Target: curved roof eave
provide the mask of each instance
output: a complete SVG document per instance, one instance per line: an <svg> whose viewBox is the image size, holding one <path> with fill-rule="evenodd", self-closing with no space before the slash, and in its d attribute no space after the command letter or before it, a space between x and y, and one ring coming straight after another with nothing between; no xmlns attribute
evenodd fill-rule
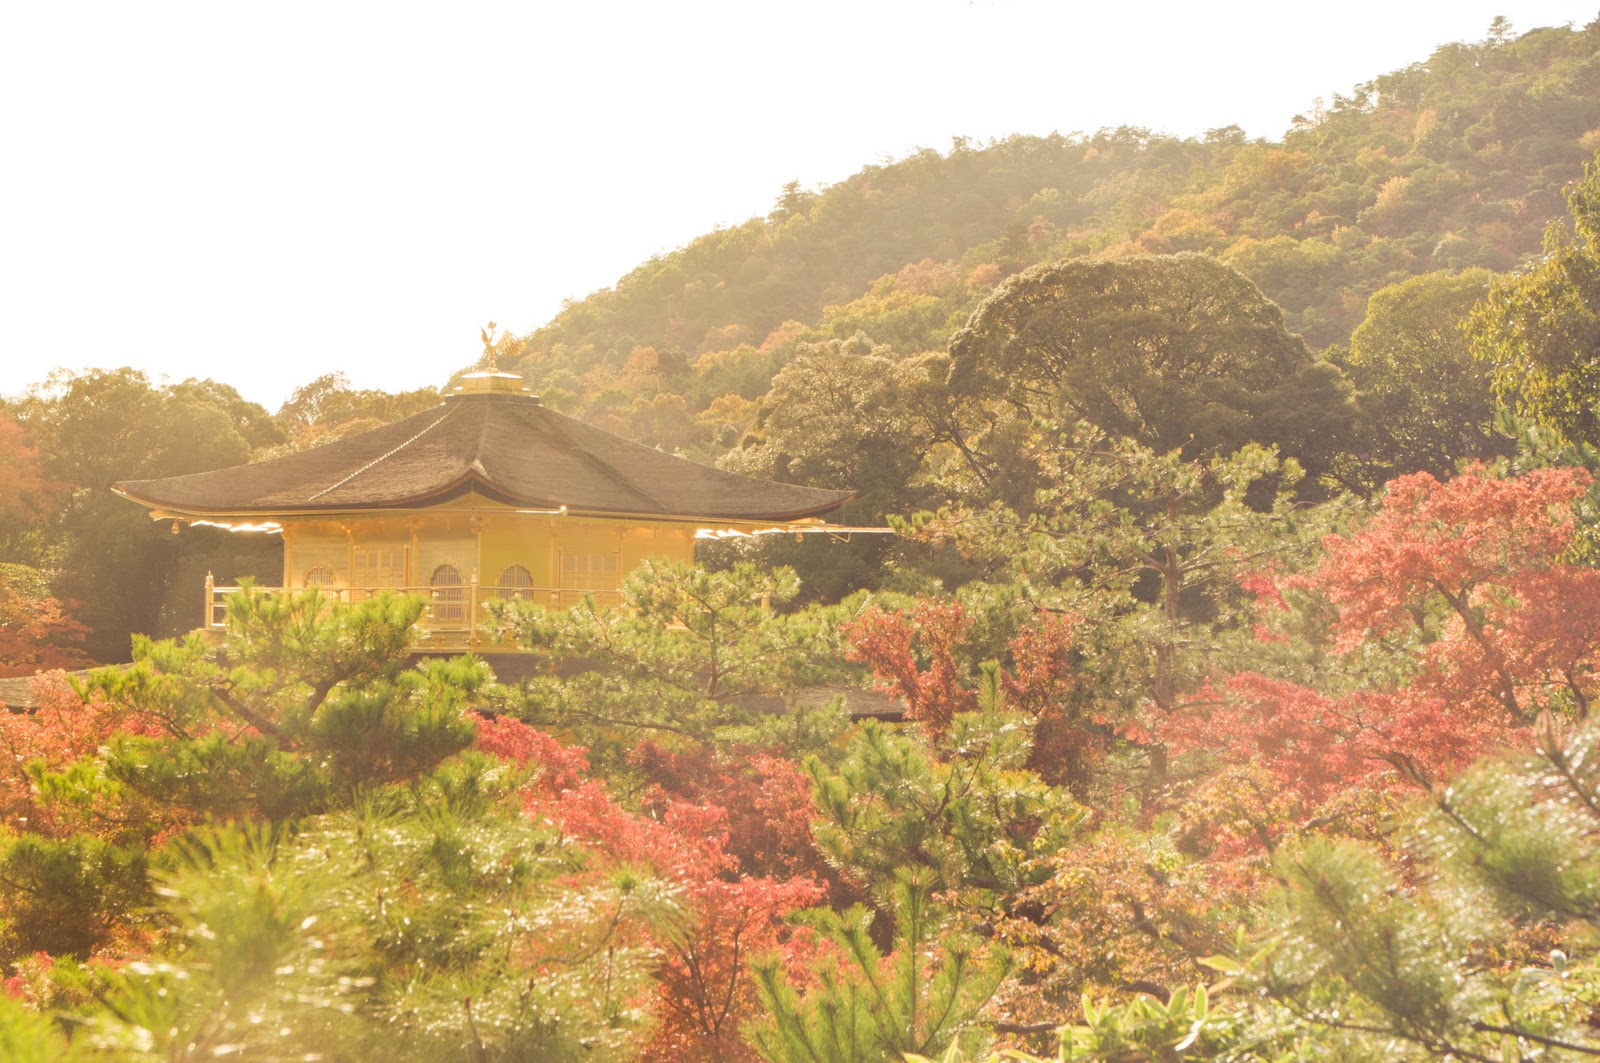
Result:
<svg viewBox="0 0 1600 1063"><path fill-rule="evenodd" d="M322 506L286 506L282 505L236 506L223 508L201 507L159 499L133 491L126 485L150 481L128 481L112 486L112 492L151 509L153 519L209 519L235 516L325 518L372 513L427 510L476 488L487 498L513 508L578 517L675 523L718 522L746 523L789 522L818 518L834 511L856 497L857 491L833 492L837 497L825 504L788 511L753 513L710 512L698 514L605 509L570 505L549 499L517 496L499 489L480 475L473 472L440 489L410 498L381 503L333 504Z"/></svg>

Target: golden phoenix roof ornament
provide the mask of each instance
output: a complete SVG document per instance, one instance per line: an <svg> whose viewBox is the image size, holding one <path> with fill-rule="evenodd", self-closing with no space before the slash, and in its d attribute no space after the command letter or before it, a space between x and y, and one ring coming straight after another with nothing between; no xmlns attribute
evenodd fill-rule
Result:
<svg viewBox="0 0 1600 1063"><path fill-rule="evenodd" d="M497 341L494 336L494 332L497 326L496 322L490 321L486 327L480 328L480 334L484 346L485 352L482 360L487 371L491 373L498 373L497 356Z"/></svg>

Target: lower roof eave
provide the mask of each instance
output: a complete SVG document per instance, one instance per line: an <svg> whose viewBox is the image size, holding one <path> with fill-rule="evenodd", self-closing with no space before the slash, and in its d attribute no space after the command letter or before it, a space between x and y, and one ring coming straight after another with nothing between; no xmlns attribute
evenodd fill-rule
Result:
<svg viewBox="0 0 1600 1063"><path fill-rule="evenodd" d="M548 499L524 498L482 489L486 486L475 476L467 475L426 494L375 506L272 506L231 508L225 511L177 505L131 492L120 485L113 485L112 492L151 509L153 519L205 520L217 523L274 521L280 518L333 520L367 516L375 518L398 513L418 515L439 509L439 504L474 492L495 504L481 509L486 514L516 512L600 519L702 524L706 522L760 524L780 523L822 518L856 497L856 492L837 492L832 500L798 509L755 513L678 514L655 512L577 508ZM473 512L475 507L465 506L448 512Z"/></svg>
<svg viewBox="0 0 1600 1063"><path fill-rule="evenodd" d="M300 510L282 509L208 511L171 507L150 508L150 518L155 521L178 521L222 527L228 530L263 530L262 526L309 520L343 521L363 519L377 520L399 516L449 515L488 516L548 516L579 520L602 520L736 529L742 531L766 530L776 525L784 530L838 528L829 524L819 515L804 513L792 515L732 516L637 513L561 508L486 506L445 509L430 507L337 510L325 509ZM890 531L890 529L849 528L853 531Z"/></svg>

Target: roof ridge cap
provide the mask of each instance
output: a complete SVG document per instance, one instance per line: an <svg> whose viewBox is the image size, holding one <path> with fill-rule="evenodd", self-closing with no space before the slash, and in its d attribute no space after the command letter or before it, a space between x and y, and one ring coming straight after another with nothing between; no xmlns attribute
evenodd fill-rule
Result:
<svg viewBox="0 0 1600 1063"><path fill-rule="evenodd" d="M493 416L493 408L491 405L479 419L479 434L469 467L477 469L481 475L487 477L487 470L483 462L490 421Z"/></svg>

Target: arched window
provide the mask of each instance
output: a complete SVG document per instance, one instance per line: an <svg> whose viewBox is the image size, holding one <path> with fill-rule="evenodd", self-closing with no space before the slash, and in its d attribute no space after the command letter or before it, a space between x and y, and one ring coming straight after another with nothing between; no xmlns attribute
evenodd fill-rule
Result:
<svg viewBox="0 0 1600 1063"><path fill-rule="evenodd" d="M329 565L318 563L307 569L303 578L303 586L308 588L316 586L323 587L332 587L337 579L333 570Z"/></svg>
<svg viewBox="0 0 1600 1063"><path fill-rule="evenodd" d="M500 573L494 593L501 599L531 599L533 583L529 570L520 565L511 565Z"/></svg>
<svg viewBox="0 0 1600 1063"><path fill-rule="evenodd" d="M433 570L429 581L435 622L460 622L464 620L466 611L465 602L466 598L461 573L454 565L442 564Z"/></svg>

